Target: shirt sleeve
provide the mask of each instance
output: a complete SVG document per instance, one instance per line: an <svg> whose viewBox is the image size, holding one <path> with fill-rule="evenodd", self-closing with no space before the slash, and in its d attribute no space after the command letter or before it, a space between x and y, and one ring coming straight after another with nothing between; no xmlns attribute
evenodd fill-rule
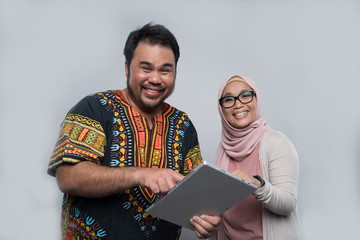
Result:
<svg viewBox="0 0 360 240"><path fill-rule="evenodd" d="M202 157L198 140L198 138L196 130L194 126L189 118L187 118L186 122L187 128L185 132L184 145L183 156L185 156L184 163L184 168L183 172L185 176L186 175L190 172L196 167L201 164L203 160Z"/></svg>
<svg viewBox="0 0 360 240"><path fill-rule="evenodd" d="M102 110L98 100L92 95L84 98L70 110L65 119L61 125L60 130L48 167L48 174L54 176L57 168L65 163L75 164L81 161L90 161L101 165L101 163L105 153L106 141L106 136L104 130L103 117L101 113Z"/></svg>

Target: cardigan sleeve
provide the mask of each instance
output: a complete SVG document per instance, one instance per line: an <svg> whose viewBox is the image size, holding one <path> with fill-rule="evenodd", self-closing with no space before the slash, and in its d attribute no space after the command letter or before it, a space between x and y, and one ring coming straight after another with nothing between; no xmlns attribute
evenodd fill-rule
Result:
<svg viewBox="0 0 360 240"><path fill-rule="evenodd" d="M265 134L261 142L259 153L260 163L264 180L266 181L265 185L254 192L255 197L269 210L274 213L281 215L288 215L296 208L297 200L297 195L299 172L299 163L297 151L291 142L283 133L271 130Z"/></svg>

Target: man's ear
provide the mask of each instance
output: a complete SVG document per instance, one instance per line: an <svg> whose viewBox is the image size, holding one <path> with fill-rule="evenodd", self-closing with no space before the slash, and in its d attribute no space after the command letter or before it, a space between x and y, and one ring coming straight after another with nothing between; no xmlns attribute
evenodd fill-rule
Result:
<svg viewBox="0 0 360 240"><path fill-rule="evenodd" d="M128 78L128 64L125 60L125 70L126 78Z"/></svg>

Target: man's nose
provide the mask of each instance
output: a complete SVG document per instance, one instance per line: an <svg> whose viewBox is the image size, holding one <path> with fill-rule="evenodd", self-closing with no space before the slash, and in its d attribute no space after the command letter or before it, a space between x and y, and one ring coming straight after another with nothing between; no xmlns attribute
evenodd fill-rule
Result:
<svg viewBox="0 0 360 240"><path fill-rule="evenodd" d="M159 84L161 81L161 77L159 73L160 72L154 71L152 71L149 77L149 82L153 84Z"/></svg>

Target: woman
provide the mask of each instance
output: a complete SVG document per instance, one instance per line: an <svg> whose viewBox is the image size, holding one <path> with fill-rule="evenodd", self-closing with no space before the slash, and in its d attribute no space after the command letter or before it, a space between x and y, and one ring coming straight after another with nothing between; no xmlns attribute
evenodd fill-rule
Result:
<svg viewBox="0 0 360 240"><path fill-rule="evenodd" d="M219 99L218 108L222 123L222 138L216 153L216 165L258 186L257 190L250 196L237 204L222 215L222 224L220 232L221 239L234 239L238 240L247 239L281 240L300 239L299 222L297 210L297 194L299 169L298 156L295 148L285 135L280 132L272 130L261 116L262 105L260 92L252 80L243 76L233 76L222 85L219 92Z"/></svg>

